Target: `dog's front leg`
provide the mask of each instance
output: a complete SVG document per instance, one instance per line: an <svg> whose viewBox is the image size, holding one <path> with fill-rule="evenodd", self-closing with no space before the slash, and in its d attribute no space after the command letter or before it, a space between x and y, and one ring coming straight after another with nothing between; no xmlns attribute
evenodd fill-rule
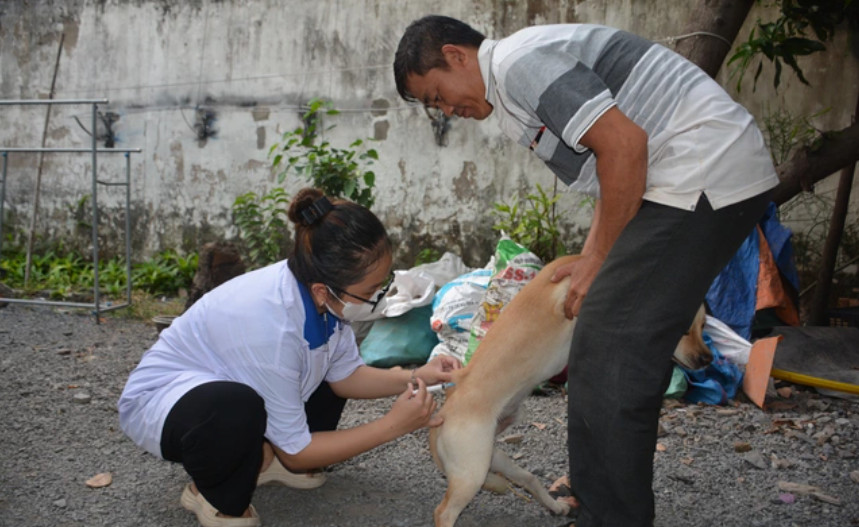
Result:
<svg viewBox="0 0 859 527"><path fill-rule="evenodd" d="M475 420L464 424L458 423L452 419L437 430L435 437L435 451L439 465L446 474L448 487L442 501L434 511L435 527L453 527L461 512L478 492L485 481L491 461L494 437L492 433L494 421L481 421Z"/></svg>
<svg viewBox="0 0 859 527"><path fill-rule="evenodd" d="M568 514L570 510L570 506L553 498L541 483L536 476L519 466L508 456L497 447L493 452L491 463L490 470L501 474L515 484L529 491L536 499L553 513L560 515L564 515Z"/></svg>

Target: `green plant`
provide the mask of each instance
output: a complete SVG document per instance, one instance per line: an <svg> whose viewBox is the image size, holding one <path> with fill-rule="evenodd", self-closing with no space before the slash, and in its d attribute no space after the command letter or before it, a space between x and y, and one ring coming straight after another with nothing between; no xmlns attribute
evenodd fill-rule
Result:
<svg viewBox="0 0 859 527"><path fill-rule="evenodd" d="M259 197L255 192L248 192L237 197L232 207L233 218L247 247L250 267L256 267L263 266L281 259L286 232L286 222L289 197L281 187L277 187Z"/></svg>
<svg viewBox="0 0 859 527"><path fill-rule="evenodd" d="M272 160L272 167L276 170L281 170L278 174L278 183L282 183L290 172L303 176L330 196L345 198L369 208L374 204L373 190L375 183L375 173L365 168L378 159L377 151L367 147L363 140L357 139L346 148L336 148L320 136L323 115L335 115L340 113L331 107L331 103L318 99L313 99L310 103L307 112L302 115L304 126L284 133L279 143L275 143L269 150L269 156Z"/></svg>
<svg viewBox="0 0 859 527"><path fill-rule="evenodd" d="M781 15L776 21L765 23L759 19L750 34L748 40L740 45L728 61L728 65L734 64L730 76L737 77L737 90L739 91L744 74L754 59L762 55L772 62L775 68L773 82L774 87L778 87L781 79L782 63L788 65L805 85L809 84L796 60L800 56L806 56L826 49L824 42L832 38L836 30L846 19L854 31L859 23L859 3L852 0L830 0L823 2L816 0L781 0ZM762 71L763 59L761 59L755 72L754 87ZM806 33L810 30L818 40L806 38Z"/></svg>
<svg viewBox="0 0 859 527"><path fill-rule="evenodd" d="M521 198L514 195L510 203L495 203L493 213L497 219L492 229L504 232L512 239L530 250L545 262L550 261L566 253L566 248L562 242L555 212L555 206L559 196L556 192L550 197L538 183L536 193L530 193Z"/></svg>
<svg viewBox="0 0 859 527"><path fill-rule="evenodd" d="M421 249L418 253L414 264L415 266L427 263L438 261L441 257L440 251L434 248L427 248Z"/></svg>
<svg viewBox="0 0 859 527"><path fill-rule="evenodd" d="M0 265L0 277L7 286L20 290L26 295L47 293L53 299L63 299L82 294L91 294L94 281L93 261L73 251L66 251L60 243L40 253L32 255L30 282L26 288L24 283L25 251L19 247L4 248ZM189 286L196 271L198 257L196 253L183 258L173 251L167 250L158 254L150 260L134 264L132 268L133 288L153 294L174 295L181 289ZM127 286L127 269L125 260L120 257L99 261L99 291L109 297L125 296Z"/></svg>
<svg viewBox="0 0 859 527"><path fill-rule="evenodd" d="M135 287L153 294L175 294L179 289L186 288L190 285L197 266L197 254L193 254L187 258L183 258L170 249L158 254L152 259L133 266L132 277Z"/></svg>
<svg viewBox="0 0 859 527"><path fill-rule="evenodd" d="M116 258L107 261L106 263L100 265L99 272L99 281L100 289L104 291L107 295L117 297L124 295L126 293L127 283L126 277L127 271L126 265L124 259Z"/></svg>

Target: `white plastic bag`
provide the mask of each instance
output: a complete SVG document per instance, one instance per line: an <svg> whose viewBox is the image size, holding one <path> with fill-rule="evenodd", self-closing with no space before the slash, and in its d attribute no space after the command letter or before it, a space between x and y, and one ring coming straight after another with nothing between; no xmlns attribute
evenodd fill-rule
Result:
<svg viewBox="0 0 859 527"><path fill-rule="evenodd" d="M412 270L424 273L430 276L438 289L456 278L474 270L470 267L466 266L460 256L450 252L445 252L439 260L415 266Z"/></svg>
<svg viewBox="0 0 859 527"><path fill-rule="evenodd" d="M393 283L389 292L382 300L373 312L355 319L356 322L364 322L399 316L407 312L413 308L427 305L431 303L435 289L435 284L432 278L428 275L419 271L415 271L411 270L395 270Z"/></svg>
<svg viewBox="0 0 859 527"><path fill-rule="evenodd" d="M720 320L709 315L706 315L703 332L710 337L716 349L726 358L731 362L737 365L744 365L748 363L750 350L751 350L752 344L737 333L726 324Z"/></svg>
<svg viewBox="0 0 859 527"><path fill-rule="evenodd" d="M438 289L456 277L470 270L457 255L447 252L438 261L420 265L407 270L395 270L393 283L390 291L372 314L363 317L358 321L369 321L400 316L414 308L428 305L432 303L435 294Z"/></svg>

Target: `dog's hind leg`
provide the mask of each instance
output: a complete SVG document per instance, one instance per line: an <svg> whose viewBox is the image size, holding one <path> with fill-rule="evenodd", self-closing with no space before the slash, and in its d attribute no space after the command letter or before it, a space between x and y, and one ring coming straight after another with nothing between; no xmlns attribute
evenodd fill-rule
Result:
<svg viewBox="0 0 859 527"><path fill-rule="evenodd" d="M514 463L513 460L502 451L496 448L492 454L490 470L501 474L515 484L525 489L542 504L554 514L565 515L569 512L570 506L555 499L549 494L547 490L541 483L536 476Z"/></svg>
<svg viewBox="0 0 859 527"><path fill-rule="evenodd" d="M510 482L507 479L500 475L490 471L487 473L486 478L482 486L483 490L487 490L496 494L504 494L508 491Z"/></svg>

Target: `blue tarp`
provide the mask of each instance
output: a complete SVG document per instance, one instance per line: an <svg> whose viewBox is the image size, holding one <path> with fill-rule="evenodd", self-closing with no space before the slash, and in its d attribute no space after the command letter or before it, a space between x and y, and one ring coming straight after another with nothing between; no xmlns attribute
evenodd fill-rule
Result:
<svg viewBox="0 0 859 527"><path fill-rule="evenodd" d="M690 402L702 402L715 405L722 405L735 398L738 390L742 383L743 373L738 366L728 360L717 350L709 336L704 334L704 340L713 353L713 362L705 368L698 370L689 370L681 367L688 384L688 388L683 398Z"/></svg>
<svg viewBox="0 0 859 527"><path fill-rule="evenodd" d="M753 230L732 259L714 281L705 298L713 315L727 324L737 333L747 339L751 337L751 327L755 314L758 276L760 263L759 258L760 244L757 230ZM798 276L793 257L793 250L790 241L792 232L782 225L776 216L777 208L772 202L759 224L781 275L798 291Z"/></svg>

